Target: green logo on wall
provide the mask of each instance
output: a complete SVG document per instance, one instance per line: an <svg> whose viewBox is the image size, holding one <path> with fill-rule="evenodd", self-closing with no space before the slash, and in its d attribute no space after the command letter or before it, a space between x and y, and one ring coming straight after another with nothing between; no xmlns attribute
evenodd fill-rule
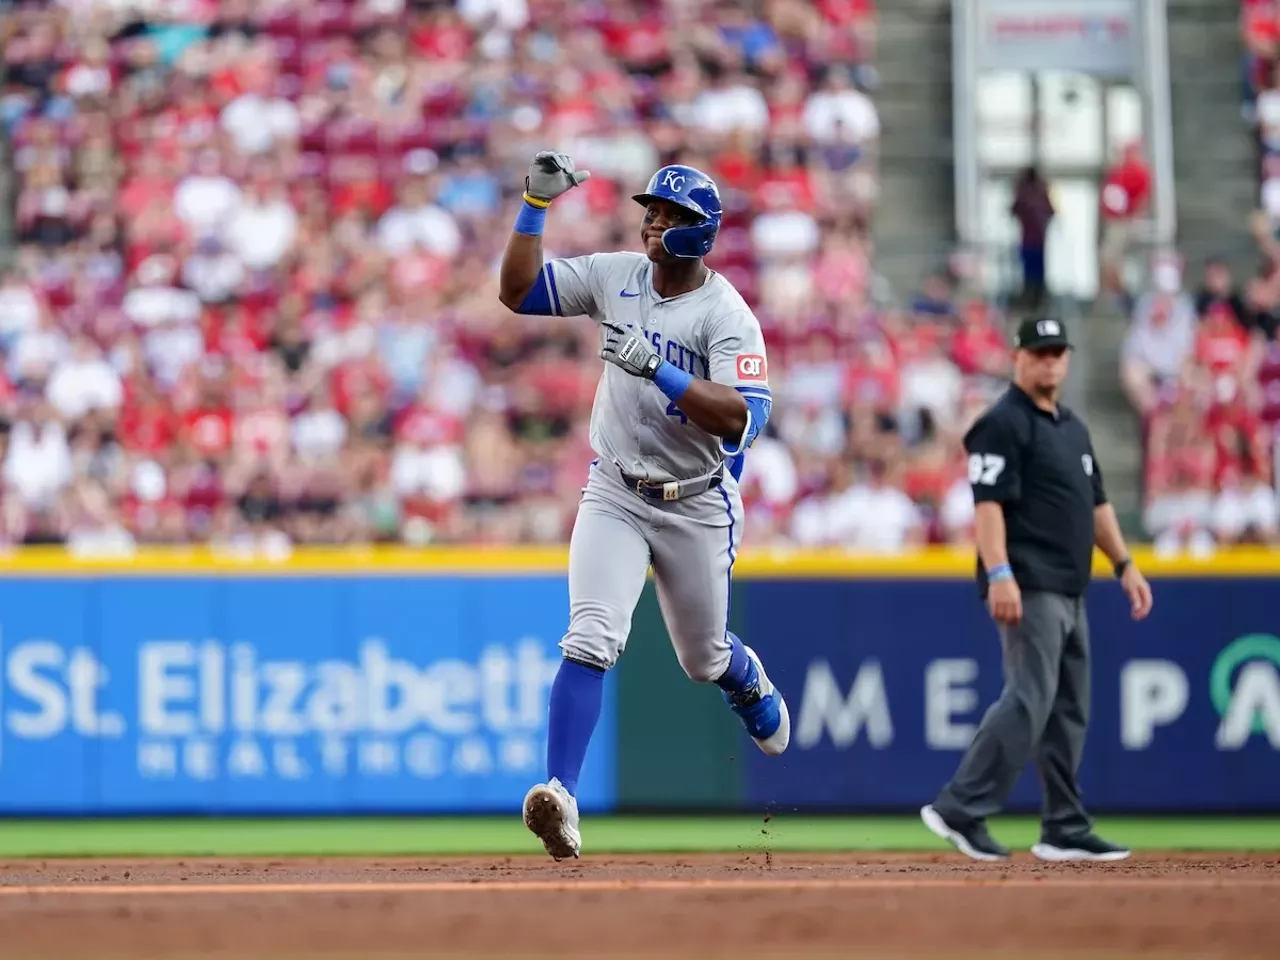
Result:
<svg viewBox="0 0 1280 960"><path fill-rule="evenodd" d="M1210 689L1211 701L1220 716L1225 716L1230 708L1236 689L1233 683L1237 670L1252 661L1264 661L1272 665L1273 670L1280 670L1280 637L1269 634L1258 633L1239 637L1220 652L1213 664L1210 674ZM1255 700L1249 729L1251 733L1267 733L1267 724L1262 705Z"/></svg>

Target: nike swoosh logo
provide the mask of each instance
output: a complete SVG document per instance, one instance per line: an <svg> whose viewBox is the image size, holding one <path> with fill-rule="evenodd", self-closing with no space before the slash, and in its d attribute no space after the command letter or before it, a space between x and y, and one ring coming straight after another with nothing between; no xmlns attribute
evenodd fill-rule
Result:
<svg viewBox="0 0 1280 960"><path fill-rule="evenodd" d="M624 289L620 293L621 298L634 298L640 296L639 292L633 293L629 292Z"/></svg>

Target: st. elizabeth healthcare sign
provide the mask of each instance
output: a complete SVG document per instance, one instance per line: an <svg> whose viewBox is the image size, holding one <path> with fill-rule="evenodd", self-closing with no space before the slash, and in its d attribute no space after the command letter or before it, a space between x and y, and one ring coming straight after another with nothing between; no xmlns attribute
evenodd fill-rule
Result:
<svg viewBox="0 0 1280 960"><path fill-rule="evenodd" d="M528 785L543 778L548 694L557 667L568 594L562 577L362 576L112 576L0 579L0 811L35 813L186 812L515 811ZM605 809L613 803L613 709L609 699L580 793L584 809Z"/></svg>

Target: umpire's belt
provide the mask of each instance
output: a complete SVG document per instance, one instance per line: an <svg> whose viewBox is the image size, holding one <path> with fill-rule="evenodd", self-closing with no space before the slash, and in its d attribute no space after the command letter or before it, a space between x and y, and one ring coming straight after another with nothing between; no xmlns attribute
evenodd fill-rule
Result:
<svg viewBox="0 0 1280 960"><path fill-rule="evenodd" d="M662 482L652 481L630 475L617 468L621 480L631 490L644 499L652 501L676 501L700 494L717 487L723 482L723 464L712 473L703 477L687 480Z"/></svg>

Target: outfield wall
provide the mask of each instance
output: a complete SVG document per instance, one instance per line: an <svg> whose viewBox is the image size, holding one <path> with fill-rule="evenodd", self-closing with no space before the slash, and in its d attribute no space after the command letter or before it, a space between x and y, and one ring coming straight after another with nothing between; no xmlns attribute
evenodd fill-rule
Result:
<svg viewBox="0 0 1280 960"><path fill-rule="evenodd" d="M26 814L515 811L526 786L542 776L547 699L568 603L561 550L309 552L279 563L243 562L199 552L147 553L127 562L88 562L45 551L0 559L0 811ZM735 583L730 625L761 653L792 707L793 742L785 758L767 759L749 744L713 689L685 681L667 641L651 585L640 602L626 656L607 681L605 709L579 791L583 808L886 810L916 808L946 779L1000 683L997 639L970 580L971 555L932 552L914 557L872 559L813 554L743 556ZM1118 586L1105 572L1092 589L1094 721L1082 778L1087 799L1098 811L1280 811L1280 554L1241 551L1206 561L1161 562L1139 555L1156 588L1156 613L1134 625ZM1035 779L1029 772L1016 791L1014 808L1036 809Z"/></svg>

